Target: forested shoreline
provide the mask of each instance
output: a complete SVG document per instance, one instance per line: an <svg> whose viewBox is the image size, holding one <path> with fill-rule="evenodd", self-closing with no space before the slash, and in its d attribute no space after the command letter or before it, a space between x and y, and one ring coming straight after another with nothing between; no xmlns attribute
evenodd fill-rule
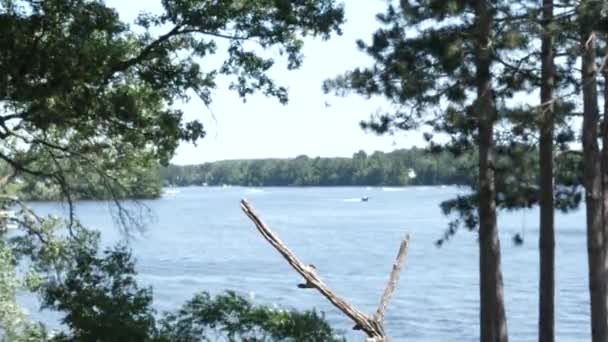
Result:
<svg viewBox="0 0 608 342"><path fill-rule="evenodd" d="M130 169L128 174L116 176L118 186L111 190L104 186L104 180L97 176L74 173L70 180L71 200L151 199L161 197L163 186L199 186L203 185L216 186L226 185L249 186L403 186L430 185L463 185L470 184L475 163L474 154L470 153L456 158L448 152L432 153L427 150L414 147L409 149L398 149L388 153L377 151L369 155L363 151L355 152L351 158L341 157L330 158L301 156L294 158L274 159L227 160L194 165L169 165L165 167L154 165L144 165ZM60 185L26 175L11 180L7 186L7 191L26 201L59 201L64 199Z"/></svg>
<svg viewBox="0 0 608 342"><path fill-rule="evenodd" d="M249 186L403 186L430 185L461 185L470 184L472 177L471 171L475 165L474 154L456 157L447 152L432 153L427 150L414 147L410 149L399 149L388 153L377 151L369 155L363 151L355 152L351 158L341 157L330 158L299 156L295 158L274 159L227 160L194 165L175 165L161 166L149 165L131 169L128 174L118 176L119 184L110 192L103 184L103 180L96 175L72 174L70 182L71 200L151 199L160 198L163 186L199 186L203 185L216 186L226 185ZM63 201L61 185L25 175L27 176L13 178L7 186L8 191L25 201Z"/></svg>
<svg viewBox="0 0 608 342"><path fill-rule="evenodd" d="M424 149L414 147L410 149L400 149L387 153L377 151L369 155L363 151L356 152L351 158L340 157L326 158L318 157L312 158L304 155L288 159L270 159L230 160L206 163L198 165L172 165L161 169L161 176L165 186L220 185L257 186L397 186L420 185L460 185L469 184L471 177L471 169L475 163L471 153L457 158L447 152L431 153Z"/></svg>

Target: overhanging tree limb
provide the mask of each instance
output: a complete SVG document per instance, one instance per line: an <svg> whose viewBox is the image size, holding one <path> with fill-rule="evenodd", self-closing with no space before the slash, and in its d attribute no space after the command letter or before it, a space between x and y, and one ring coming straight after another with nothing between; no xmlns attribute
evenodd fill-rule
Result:
<svg viewBox="0 0 608 342"><path fill-rule="evenodd" d="M320 279L316 272L314 267L305 265L274 233L262 220L249 203L245 200L241 200L241 208L246 215L251 219L260 233L285 259L306 281L308 286L316 289L335 306L356 323L356 327L364 331L368 336L367 342L374 342L389 341L384 331L383 322L384 314L392 293L394 292L403 263L407 254L407 250L409 245L409 235L402 242L388 282L375 315L370 317L339 296Z"/></svg>

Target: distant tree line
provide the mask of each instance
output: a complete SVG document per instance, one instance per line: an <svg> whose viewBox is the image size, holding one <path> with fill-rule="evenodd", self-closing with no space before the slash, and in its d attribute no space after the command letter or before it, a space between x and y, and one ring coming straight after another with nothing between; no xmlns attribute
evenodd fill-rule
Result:
<svg viewBox="0 0 608 342"><path fill-rule="evenodd" d="M165 185L179 186L200 185L220 185L224 184L246 186L391 186L457 184L468 184L471 177L471 169L475 166L474 153L455 157L448 152L430 153L426 149L415 148L401 149L388 153L377 151L370 155L363 151L359 151L350 158L339 157L333 158L311 158L304 155L289 159L230 160L183 166L173 165L161 169L161 175Z"/></svg>

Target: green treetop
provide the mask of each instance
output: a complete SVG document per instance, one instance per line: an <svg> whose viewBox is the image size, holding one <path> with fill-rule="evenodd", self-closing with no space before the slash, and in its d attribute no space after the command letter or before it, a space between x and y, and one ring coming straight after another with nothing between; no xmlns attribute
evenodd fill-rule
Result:
<svg viewBox="0 0 608 342"><path fill-rule="evenodd" d="M195 142L206 134L200 121L185 122L181 111L173 106L178 101L187 101L193 94L209 105L212 101L211 92L218 86L217 79L225 75L230 81L230 88L244 98L256 92L275 97L284 104L288 100L286 88L275 83L267 73L276 62L267 51L271 49L285 58L289 69L298 68L302 62L303 37L309 35L328 38L331 33L338 32L343 19L343 9L332 0L276 1L162 1L164 11L160 14L142 13L135 22L136 30L122 21L117 12L100 1L90 0L1 1L0 6L0 158L12 166L13 172L30 174L58 184L65 183L65 159L78 163L90 173L103 173L134 155L166 163L172 156L180 140ZM209 56L220 53L226 57L215 69L204 62ZM115 184L111 176L101 175L110 184Z"/></svg>

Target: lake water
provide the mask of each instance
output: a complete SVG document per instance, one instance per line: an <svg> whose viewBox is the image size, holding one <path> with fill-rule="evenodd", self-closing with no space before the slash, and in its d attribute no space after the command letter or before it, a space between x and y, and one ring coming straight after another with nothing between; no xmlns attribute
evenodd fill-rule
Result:
<svg viewBox="0 0 608 342"><path fill-rule="evenodd" d="M316 264L319 275L339 294L367 313L372 313L376 308L401 240L407 232L411 235L411 244L399 284L386 313L386 330L393 341L478 341L478 253L476 234L463 230L440 249L433 244L448 225L438 206L440 202L465 191L454 187L358 188L210 188L188 187L162 199L145 202L153 214L146 231L130 242L137 259L140 285L153 285L155 306L159 311L175 309L197 292L205 290L215 294L227 289L235 290L259 303L323 311L333 326L345 333L349 340L362 341L364 336L350 328L354 325L314 290L300 290L295 285L302 280L261 236L239 207L239 200L247 197L263 218L303 262ZM499 221L509 334L512 341L533 341L537 339L538 265L538 210L500 214ZM583 210L566 215L557 214L556 244L556 333L558 341L590 341L589 312L584 214ZM81 202L76 212L86 224L102 231L104 244L113 244L122 237L105 202ZM34 318L52 321L54 314L36 312L31 298L23 298L32 309ZM35 203L35 209L47 212L62 211L60 205ZM513 234L524 232L524 246L514 246L511 240ZM357 201L363 196L369 196L369 202Z"/></svg>

